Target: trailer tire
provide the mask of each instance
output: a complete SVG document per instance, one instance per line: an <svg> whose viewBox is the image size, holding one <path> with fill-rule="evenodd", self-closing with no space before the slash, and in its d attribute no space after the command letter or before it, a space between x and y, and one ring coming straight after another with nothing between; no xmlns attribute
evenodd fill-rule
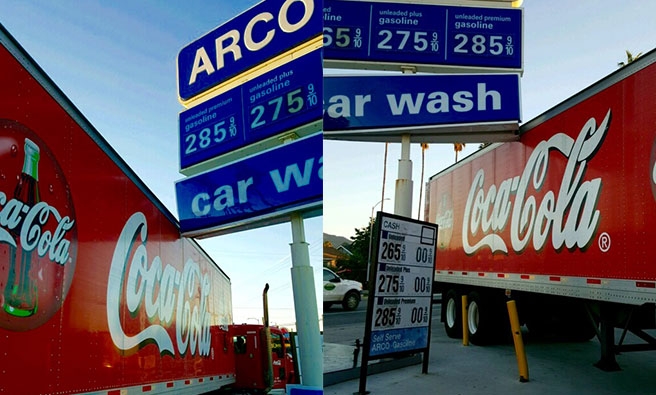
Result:
<svg viewBox="0 0 656 395"><path fill-rule="evenodd" d="M442 297L442 310L444 313L444 325L447 336L451 338L462 338L462 309L461 296L453 289L449 289Z"/></svg>
<svg viewBox="0 0 656 395"><path fill-rule="evenodd" d="M508 315L505 311L505 305L502 298L498 295L492 292L487 292L471 291L468 296L467 323L469 334L469 338L472 344L479 345L485 345L504 341L510 335Z"/></svg>

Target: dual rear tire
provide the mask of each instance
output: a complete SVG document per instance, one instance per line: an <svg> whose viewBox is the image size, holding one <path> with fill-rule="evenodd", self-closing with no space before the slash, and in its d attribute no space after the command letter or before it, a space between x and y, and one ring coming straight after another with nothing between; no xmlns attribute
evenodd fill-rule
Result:
<svg viewBox="0 0 656 395"><path fill-rule="evenodd" d="M510 334L508 319L503 298L503 294L490 291L483 293L475 290L467 293L467 311L466 324L470 342L476 345L483 345L503 341ZM462 338L463 332L462 307L462 298L463 292L455 289L449 289L443 294L442 303L443 318L446 334L451 338Z"/></svg>

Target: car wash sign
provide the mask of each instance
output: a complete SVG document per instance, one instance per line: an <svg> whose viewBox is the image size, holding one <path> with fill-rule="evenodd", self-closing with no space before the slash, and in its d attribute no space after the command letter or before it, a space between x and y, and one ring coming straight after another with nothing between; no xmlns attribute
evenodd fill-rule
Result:
<svg viewBox="0 0 656 395"><path fill-rule="evenodd" d="M224 81L298 46L321 33L321 17L315 0L265 0L184 47L180 52L177 59L178 77L178 95L182 101L186 101Z"/></svg>
<svg viewBox="0 0 656 395"><path fill-rule="evenodd" d="M322 135L319 133L257 154L204 173L178 181L175 186L181 233L186 237L207 236L269 225L288 221L292 212L301 213L305 218L321 215L323 186L323 176Z"/></svg>
<svg viewBox="0 0 656 395"><path fill-rule="evenodd" d="M520 120L520 102L519 79L518 74L462 75L391 75L369 76L328 76L324 78L324 131L365 131L389 129L412 131L418 127L435 126L449 126L453 124L479 124L483 123Z"/></svg>

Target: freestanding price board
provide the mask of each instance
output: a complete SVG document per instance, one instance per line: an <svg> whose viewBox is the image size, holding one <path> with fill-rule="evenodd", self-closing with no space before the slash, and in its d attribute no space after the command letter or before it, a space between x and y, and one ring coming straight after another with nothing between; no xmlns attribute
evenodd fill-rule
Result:
<svg viewBox="0 0 656 395"><path fill-rule="evenodd" d="M368 360L415 352L424 352L423 372L427 372L431 320L432 316L432 287L438 226L434 224L386 213L378 212L376 222L376 253L369 281L369 301L365 331L365 342L360 383L360 393L364 393Z"/></svg>

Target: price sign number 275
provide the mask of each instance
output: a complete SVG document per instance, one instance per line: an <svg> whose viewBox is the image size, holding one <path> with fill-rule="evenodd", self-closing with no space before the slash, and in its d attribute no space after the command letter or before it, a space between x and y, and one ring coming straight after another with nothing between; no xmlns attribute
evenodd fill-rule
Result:
<svg viewBox="0 0 656 395"><path fill-rule="evenodd" d="M257 129L262 127L269 123L275 122L300 112L307 107L312 107L318 105L318 93L313 84L308 84L306 94L304 98L303 88L299 88L282 95L269 100L252 108L250 112L250 121L251 129Z"/></svg>

